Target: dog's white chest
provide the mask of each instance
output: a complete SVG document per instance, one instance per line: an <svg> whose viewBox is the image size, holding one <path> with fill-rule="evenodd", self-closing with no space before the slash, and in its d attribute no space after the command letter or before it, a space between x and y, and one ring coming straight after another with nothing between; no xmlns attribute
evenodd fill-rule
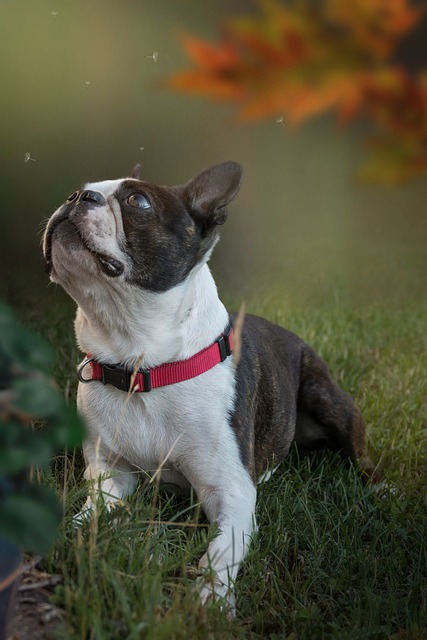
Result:
<svg viewBox="0 0 427 640"><path fill-rule="evenodd" d="M115 456L119 456L139 470L151 475L162 467L162 481L173 482L176 475L191 465L193 456L200 456L200 450L205 451L205 459L198 462L209 467L209 462L220 442L230 441L230 456L238 455L237 444L226 416L232 408L234 400L234 368L229 361L194 379L145 393L129 395L112 387L94 383L80 384L78 394L78 408L86 418L90 439L95 442L98 437L102 444L104 456L107 452L113 463ZM212 423L219 425L216 432L212 430ZM197 454L194 448L197 441Z"/></svg>

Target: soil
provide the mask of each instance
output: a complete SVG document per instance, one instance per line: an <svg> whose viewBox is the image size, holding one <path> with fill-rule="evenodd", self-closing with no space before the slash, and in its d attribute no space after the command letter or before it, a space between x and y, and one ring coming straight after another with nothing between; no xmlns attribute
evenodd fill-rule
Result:
<svg viewBox="0 0 427 640"><path fill-rule="evenodd" d="M28 560L24 565L17 597L17 601L13 617L10 623L7 640L47 640L55 628L63 619L63 611L49 602L55 585L62 581L62 576L52 575L38 569L37 566L41 559L37 557Z"/></svg>

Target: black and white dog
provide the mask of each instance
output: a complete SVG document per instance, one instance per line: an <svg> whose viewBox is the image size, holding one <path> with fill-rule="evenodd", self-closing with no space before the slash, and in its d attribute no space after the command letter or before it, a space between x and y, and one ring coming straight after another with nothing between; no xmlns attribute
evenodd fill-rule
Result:
<svg viewBox="0 0 427 640"><path fill-rule="evenodd" d="M359 409L331 378L325 364L314 351L293 333L258 317L246 316L239 336L240 358L236 367L233 360L233 320L220 300L207 263L218 238L218 227L227 220L227 206L239 190L243 170L238 163L228 162L209 168L183 186L166 187L139 180L139 166L129 178L90 183L70 197L50 218L44 236L44 254L51 280L60 283L78 305L75 327L79 347L87 354L79 368L78 408L85 418L89 434L84 446L87 479L101 479L100 488L108 506L134 491L138 472L157 473L162 483L195 490L209 520L218 525L219 532L200 561L200 568L211 568L199 587L202 603L217 595L233 607L233 584L255 525L256 483L286 457L293 442L306 448L325 446L342 452L343 457L357 462L365 478L375 476L375 469L365 450L365 428ZM85 509L93 507L89 497Z"/></svg>

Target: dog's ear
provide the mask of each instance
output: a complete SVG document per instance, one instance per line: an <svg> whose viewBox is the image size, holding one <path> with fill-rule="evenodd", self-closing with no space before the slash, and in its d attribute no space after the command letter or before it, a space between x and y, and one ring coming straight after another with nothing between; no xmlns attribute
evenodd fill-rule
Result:
<svg viewBox="0 0 427 640"><path fill-rule="evenodd" d="M139 180L140 179L141 165L140 163L139 163L135 165L131 174L131 178Z"/></svg>
<svg viewBox="0 0 427 640"><path fill-rule="evenodd" d="M239 190L242 178L243 171L241 165L235 162L229 161L209 168L204 171L187 183L184 187L186 197L191 213L196 220L202 222L205 227L224 224L227 218L227 211L226 206L235 196Z"/></svg>

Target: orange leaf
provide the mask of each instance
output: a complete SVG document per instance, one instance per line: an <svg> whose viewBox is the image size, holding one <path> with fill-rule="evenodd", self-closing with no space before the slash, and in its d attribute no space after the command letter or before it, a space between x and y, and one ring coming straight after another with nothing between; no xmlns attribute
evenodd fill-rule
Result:
<svg viewBox="0 0 427 640"><path fill-rule="evenodd" d="M286 114L290 125L296 125L308 118L333 108L338 108L341 122L355 114L361 106L363 98L361 78L342 75L331 74L316 84L310 84L300 81L296 81L273 87L247 100L247 104L240 111L240 117L245 120L255 119L268 115Z"/></svg>
<svg viewBox="0 0 427 640"><path fill-rule="evenodd" d="M307 87L296 96L289 110L289 118L291 123L295 124L299 123L303 120L338 106L345 100L345 94L348 89L352 87L352 82L339 79L330 79L323 83L323 86L315 87Z"/></svg>
<svg viewBox="0 0 427 640"><path fill-rule="evenodd" d="M325 12L329 20L347 28L360 46L379 58L384 58L390 55L398 40L416 25L423 13L423 9L409 5L408 0L361 0L344 2L340 0L327 0Z"/></svg>
<svg viewBox="0 0 427 640"><path fill-rule="evenodd" d="M424 171L427 154L427 73L415 78L385 61L399 41L420 19L422 9L411 5L409 0L324 0L320 3L309 0L289 0L286 6L277 0L257 0L261 10L258 16L247 16L229 22L221 39L215 45L189 36L183 38L184 46L194 66L188 71L172 76L169 81L170 88L239 103L239 119L248 120L284 114L290 124L297 125L309 118L335 109L339 123L345 124L357 114L362 114L374 122L396 145L390 155L388 174L398 175L400 163L407 164L411 172ZM388 156L378 148L375 152L378 162ZM377 160L371 160L371 168Z"/></svg>
<svg viewBox="0 0 427 640"><path fill-rule="evenodd" d="M183 44L189 56L193 59L197 66L213 71L217 71L234 65L239 64L239 55L232 43L227 40L223 40L219 45L215 46L202 40L193 38L189 36L183 36Z"/></svg>
<svg viewBox="0 0 427 640"><path fill-rule="evenodd" d="M202 72L196 71L176 74L169 79L168 84L170 88L188 92L200 94L211 97L215 99L226 101L238 101L243 100L246 94L244 88L232 82L217 76L206 75Z"/></svg>
<svg viewBox="0 0 427 640"><path fill-rule="evenodd" d="M306 42L295 32L288 31L282 34L282 42L278 45L269 43L256 34L248 33L239 33L239 40L249 53L253 54L253 60L255 65L266 65L278 67L283 69L300 63L309 57L309 49Z"/></svg>

